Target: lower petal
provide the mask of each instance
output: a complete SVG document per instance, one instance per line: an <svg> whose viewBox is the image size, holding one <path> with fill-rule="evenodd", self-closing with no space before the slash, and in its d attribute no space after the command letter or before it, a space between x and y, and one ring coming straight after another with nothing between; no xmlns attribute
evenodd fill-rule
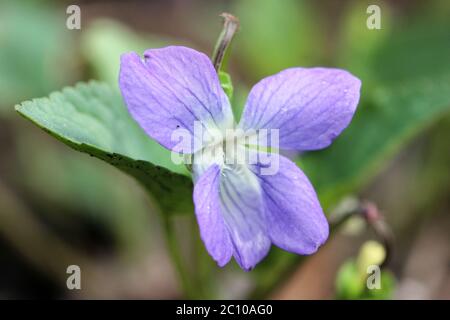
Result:
<svg viewBox="0 0 450 320"><path fill-rule="evenodd" d="M200 235L209 253L218 264L219 266L223 266L228 263L231 258L234 251L229 234L228 230L223 219L220 204L219 192L220 182L220 171L219 166L213 165L206 170L199 178L195 184L193 197L194 201L196 215L200 230Z"/></svg>
<svg viewBox="0 0 450 320"><path fill-rule="evenodd" d="M245 165L237 165L222 169L222 175L220 185L220 194L222 214L227 225L234 248L234 257L241 268L247 271L250 270L268 254L271 244L270 239L267 233L267 226L264 214L264 206L261 187L257 178Z"/></svg>

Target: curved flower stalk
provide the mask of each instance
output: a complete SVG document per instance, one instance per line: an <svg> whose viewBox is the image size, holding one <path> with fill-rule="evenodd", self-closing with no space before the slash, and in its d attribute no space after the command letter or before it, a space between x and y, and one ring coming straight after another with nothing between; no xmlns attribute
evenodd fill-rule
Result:
<svg viewBox="0 0 450 320"><path fill-rule="evenodd" d="M243 270L250 270L267 255L272 244L285 250L299 254L312 254L326 241L329 231L328 224L313 187L301 170L290 160L276 153L269 153L275 148L300 151L317 150L327 147L350 123L359 100L360 80L344 70L323 68L290 68L262 80L252 88L239 123L235 122L228 99L221 86L216 72L209 58L202 53L186 47L171 46L164 48L146 50L143 60L137 53L127 53L122 56L119 83L123 97L130 113L147 134L169 150L190 156L195 187L193 197L201 237L209 253L219 266L225 266L233 256Z"/></svg>

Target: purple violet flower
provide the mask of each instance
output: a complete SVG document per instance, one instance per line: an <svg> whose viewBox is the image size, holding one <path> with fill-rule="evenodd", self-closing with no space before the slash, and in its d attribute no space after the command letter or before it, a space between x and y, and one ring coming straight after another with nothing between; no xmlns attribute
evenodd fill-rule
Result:
<svg viewBox="0 0 450 320"><path fill-rule="evenodd" d="M146 50L143 59L134 52L122 55L119 82L121 91L130 114L149 136L169 150L176 151L178 141L173 138L173 132L181 128L191 134L194 148L186 152L193 154L194 204L201 237L209 253L219 266L225 266L233 256L243 270L250 270L268 254L271 244L291 252L304 255L314 253L327 239L329 232L327 221L311 183L298 166L285 157L278 155L279 166L276 173L269 175L263 174L264 164L259 160L250 164L227 165L223 159L229 157L222 144L225 130L238 128L245 133L266 129L278 129L279 148L297 151L317 150L327 147L349 125L358 104L361 81L346 71L328 68L290 68L262 80L253 87L249 95L240 122L236 125L228 99L221 86L214 67L206 55L186 47L171 46L166 48ZM199 151L214 149L220 157L203 157L202 161L197 161ZM201 124L206 133L200 136L193 131L196 122ZM262 155L242 144L239 149Z"/></svg>

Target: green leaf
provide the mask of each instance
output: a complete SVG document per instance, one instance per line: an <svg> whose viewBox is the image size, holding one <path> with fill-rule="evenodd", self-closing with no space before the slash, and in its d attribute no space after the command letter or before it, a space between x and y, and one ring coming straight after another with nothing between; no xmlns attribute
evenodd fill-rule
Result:
<svg viewBox="0 0 450 320"><path fill-rule="evenodd" d="M18 112L58 139L76 150L86 153L105 161L134 177L145 186L158 202L163 210L167 212L175 212L192 210L192 184L190 176L184 166L175 165L171 160L170 152L148 137L129 115L118 92L105 84L93 82L87 84L83 83L50 94L49 98L42 98L24 102L15 108Z"/></svg>
<svg viewBox="0 0 450 320"><path fill-rule="evenodd" d="M223 71L219 71L219 79L222 87L228 97L231 102L233 98L233 86L231 78L229 74Z"/></svg>
<svg viewBox="0 0 450 320"><path fill-rule="evenodd" d="M450 31L450 21L447 19L439 19L433 16L432 18L424 16L417 20L415 24L405 24L398 27L379 49L374 52L372 61L368 66L379 84L387 85L396 84L405 81L424 78L431 79L437 76L441 76L450 74L450 65L448 57L450 56Z"/></svg>
<svg viewBox="0 0 450 320"><path fill-rule="evenodd" d="M366 22L369 16L366 11L367 7L372 4L370 0L357 0L349 3L343 15L339 32L340 36L337 45L337 66L350 71L361 79L365 89L373 83L374 71L369 67L372 63L376 53L386 40L392 34L392 8L386 3L382 3L378 4L382 13L381 18L381 29L377 30L372 30L366 27Z"/></svg>

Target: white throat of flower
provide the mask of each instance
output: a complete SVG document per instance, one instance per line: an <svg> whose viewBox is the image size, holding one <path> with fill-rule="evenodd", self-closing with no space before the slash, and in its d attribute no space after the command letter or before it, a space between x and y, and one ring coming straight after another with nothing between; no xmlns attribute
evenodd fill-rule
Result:
<svg viewBox="0 0 450 320"><path fill-rule="evenodd" d="M206 170L213 164L217 164L223 173L239 166L247 166L249 163L249 149L246 147L249 142L249 136L244 134L242 129L232 129L227 129L224 134L219 130L209 131L202 148L193 155L193 167L194 179Z"/></svg>
<svg viewBox="0 0 450 320"><path fill-rule="evenodd" d="M264 129L256 131L254 130L245 131L238 127L233 126L227 129L220 129L215 126L205 126L195 131L194 150L198 150L193 154L185 157L185 164L192 164L192 169L194 181L213 164L218 165L223 175L229 170L237 170L241 171L254 165L262 165L261 170L263 175L270 175L277 172L279 161L277 151L279 134L277 130L272 129L269 131Z"/></svg>

